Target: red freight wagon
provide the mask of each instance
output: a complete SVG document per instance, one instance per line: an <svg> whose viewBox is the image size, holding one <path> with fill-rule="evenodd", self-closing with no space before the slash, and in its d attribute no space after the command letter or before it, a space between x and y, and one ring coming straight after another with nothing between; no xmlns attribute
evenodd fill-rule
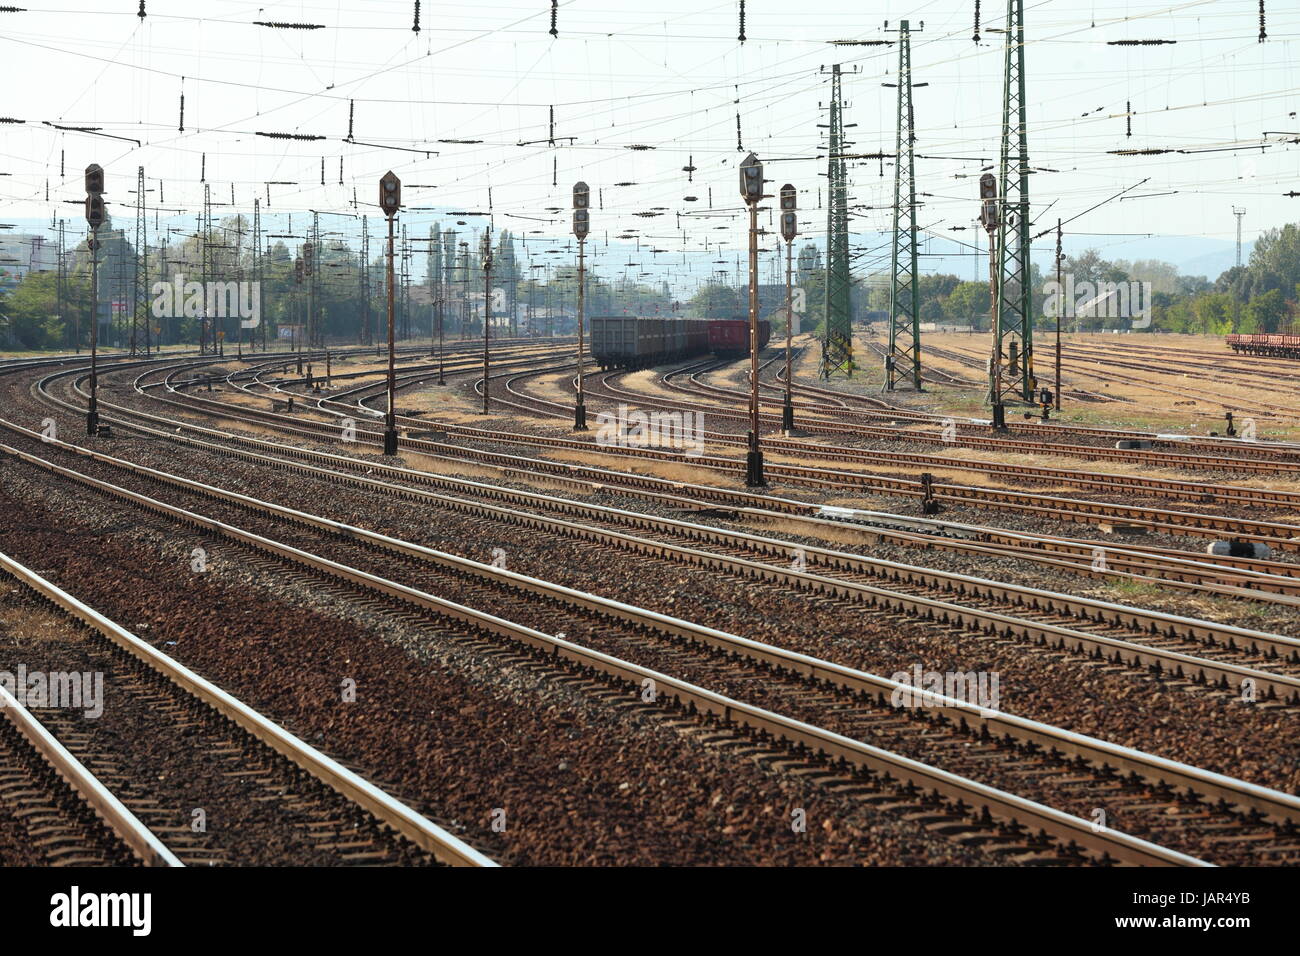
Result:
<svg viewBox="0 0 1300 956"><path fill-rule="evenodd" d="M712 320L708 326L709 350L719 357L734 357L748 355L750 348L748 319ZM769 321L761 320L758 324L758 347L760 351L766 346L770 337L771 326Z"/></svg>
<svg viewBox="0 0 1300 956"><path fill-rule="evenodd" d="M1300 334L1290 333L1253 333L1247 334L1237 333L1226 336L1226 344L1239 354L1262 355L1279 357L1300 358Z"/></svg>

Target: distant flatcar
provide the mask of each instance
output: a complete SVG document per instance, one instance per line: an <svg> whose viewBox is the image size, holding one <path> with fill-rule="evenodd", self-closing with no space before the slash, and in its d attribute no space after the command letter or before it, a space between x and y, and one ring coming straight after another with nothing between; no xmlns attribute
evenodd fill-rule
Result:
<svg viewBox="0 0 1300 956"><path fill-rule="evenodd" d="M734 357L747 356L750 350L749 319L738 318L727 320L711 320L708 326L708 342L709 350L718 357ZM770 337L771 325L768 320L760 320L758 324L758 347L760 351L766 346Z"/></svg>
<svg viewBox="0 0 1300 956"><path fill-rule="evenodd" d="M603 370L618 368L643 368L683 358L704 354L709 350L708 320L625 316L595 316L590 319L592 356Z"/></svg>
<svg viewBox="0 0 1300 956"><path fill-rule="evenodd" d="M1227 345L1239 354L1263 355L1281 357L1300 358L1300 334L1286 333L1253 333L1249 334L1231 334L1227 336Z"/></svg>

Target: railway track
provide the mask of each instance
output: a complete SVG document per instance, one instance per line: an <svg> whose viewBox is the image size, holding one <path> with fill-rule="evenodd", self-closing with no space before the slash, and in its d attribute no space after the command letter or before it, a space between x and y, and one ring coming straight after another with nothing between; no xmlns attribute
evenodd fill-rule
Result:
<svg viewBox="0 0 1300 956"><path fill-rule="evenodd" d="M1245 588L1281 594L1295 593L1294 566L1284 562L1221 558L1211 562L1164 549L1146 550L1079 540L1011 532L842 509L824 509L811 504L601 469L505 456L491 456L504 473L551 479L560 475L581 476L571 483L587 491L595 484L615 487L656 500L664 498L695 510L717 501L759 514L776 510L825 525L824 517L870 525L891 540L913 543L924 541L979 554L982 550L968 543L971 538L1002 545L1004 549L1040 562L1058 560L1043 556L1044 551L1064 556L1070 568L1082 574L1097 574L1096 557L1100 548L1108 564L1101 574L1132 572L1172 582L1191 582L1225 594L1242 596ZM277 427L292 434L337 440L337 432L318 426L316 431L281 424ZM446 447L442 452L426 447L421 451L435 460L451 461L463 454L459 446ZM379 439L362 431L356 436L360 442L375 442Z"/></svg>
<svg viewBox="0 0 1300 956"><path fill-rule="evenodd" d="M491 511L498 520L563 536L580 536L587 540L689 565L710 567L741 577L754 577L794 589L903 612L924 619L936 619L990 633L1016 636L1030 643L1068 649L1144 668L1154 667L1199 682L1240 689L1244 680L1266 697L1300 704L1300 677L1270 674L1255 668L1273 660L1300 666L1300 640L1008 584L686 522L591 506L582 509L586 517L639 530L642 536L477 502L309 466L256 456L260 463L380 491L391 496L411 497L473 513ZM826 568L830 577L766 562L772 556ZM1059 626L1063 619L1082 623L1082 632ZM1198 657L1207 650L1218 658L1213 662ZM966 601L961 607L948 602L953 595ZM710 553L697 550L698 542L712 546ZM580 507L566 502L563 508L571 513ZM108 461L92 450L80 453Z"/></svg>
<svg viewBox="0 0 1300 956"><path fill-rule="evenodd" d="M942 810L954 824L996 832L1007 854L1042 855L1053 837L1058 861L1086 851L1104 861L1192 864L1197 858L1115 831L1094 832L1091 823L981 782L863 742L860 737L876 738L899 719L899 711L883 702L884 691L898 691L900 684L613 602L568 593L567 621L579 606L600 620L602 630L617 624L628 630L613 641L623 648L653 650L679 670L687 667L725 686L740 682L752 687L748 671L757 668L771 685L764 696L781 698L795 716L752 705L700 685L500 617L435 597L429 592L323 556L123 490L132 500L157 512L167 512L338 579L388 596L540 650L546 657L571 661L643 690L649 680L658 700L704 715L827 758L831 766L847 764L924 790L933 810L945 798L954 808ZM1170 841L1175 835L1174 815L1219 815L1220 846L1233 845L1225 860L1243 852L1269 862L1288 857L1287 819L1300 815L1300 801L1260 788L1014 718L945 699L941 705L958 707L962 721L952 740L975 733L977 752L956 762L985 771L996 753L1007 774L1022 768L1034 748L996 742L1006 734L1025 741L1043 732L1081 755L1072 760L1053 755L1045 763L1077 791L1083 751L1100 761L1093 789L1083 799L1124 801L1124 819ZM509 588L559 600L563 592L543 582L458 559L461 571L509 579ZM841 701L878 699L872 713L838 718L835 729L823 725L840 707L827 707L825 685L841 687ZM935 739L930 714L918 707L911 729L899 742L939 744L934 754L952 748L945 738ZM1118 762L1125 769L1137 761L1164 783L1117 785L1112 774ZM1192 777L1201 796L1195 811L1173 792ZM1020 772L1022 785L1043 788L1043 766ZM109 486L64 468L62 476L109 492ZM798 718L820 701L819 723ZM415 546L390 540L387 546L410 553ZM1133 805L1145 795L1151 806L1143 813ZM1262 840L1277 842L1260 856ZM1024 826L1042 832L1025 836ZM351 541L362 529L345 532Z"/></svg>
<svg viewBox="0 0 1300 956"><path fill-rule="evenodd" d="M279 845L277 858L348 864L439 862L483 867L492 861L440 827L8 555L0 554L0 580L33 596L66 620L70 634L57 656L76 659L80 667L93 667L107 678L111 690L95 722L46 707L43 727L23 708L6 708L6 715L142 862L154 865L213 865L259 860L256 842L260 838ZM166 769L157 780L188 764L194 772L211 774L210 784L197 787L141 779L136 772L152 764L144 748L121 749L121 741L152 740L148 753ZM212 815L214 838L206 838L206 827L193 827L190 810L197 791L204 795L203 820ZM216 838L218 820L239 818L241 830L236 841ZM55 644L43 628L39 652L54 660ZM366 825L344 822L360 816L369 821Z"/></svg>
<svg viewBox="0 0 1300 956"><path fill-rule="evenodd" d="M679 632L676 636L679 642L702 643L697 636L685 637ZM353 539L357 535L361 529L347 529L346 535L349 539ZM826 556L819 553L813 557L812 563L816 563L831 554L829 551ZM783 543L775 543L770 547L775 547L779 550L784 551L787 546ZM728 645L728 654L732 653L736 644ZM834 581L837 579L826 577L825 581ZM365 462L373 468L373 462ZM717 529L701 529L715 532ZM1173 808L1166 806L1165 809L1166 812ZM878 684L876 686L878 690L883 686ZM739 680L739 677L733 677L732 680ZM368 486L373 484L370 482L366 482ZM789 579L785 582L789 584ZM896 687L891 689L897 689ZM840 583L843 584L842 580Z"/></svg>

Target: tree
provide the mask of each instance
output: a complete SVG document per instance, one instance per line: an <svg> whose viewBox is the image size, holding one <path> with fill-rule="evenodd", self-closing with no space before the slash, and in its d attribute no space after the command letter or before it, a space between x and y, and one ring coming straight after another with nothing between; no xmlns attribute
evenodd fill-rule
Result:
<svg viewBox="0 0 1300 956"><path fill-rule="evenodd" d="M1242 322L1238 332L1254 332L1273 333L1284 327L1289 319L1290 309L1280 289L1273 289L1263 294L1256 296L1249 300L1242 311Z"/></svg>
<svg viewBox="0 0 1300 956"><path fill-rule="evenodd" d="M1229 294L1221 292L1213 292L1198 297L1192 303L1193 327L1190 331L1213 335L1225 335L1232 330L1233 301Z"/></svg>
<svg viewBox="0 0 1300 956"><path fill-rule="evenodd" d="M979 320L987 320L989 313L991 300L988 283L984 282L963 282L956 285L948 297L945 310L948 319L955 323L968 322L973 325Z"/></svg>

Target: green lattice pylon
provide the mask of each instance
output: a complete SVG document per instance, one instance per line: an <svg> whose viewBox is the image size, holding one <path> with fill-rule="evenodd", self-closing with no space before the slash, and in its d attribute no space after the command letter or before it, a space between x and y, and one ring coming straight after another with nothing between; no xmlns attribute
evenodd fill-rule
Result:
<svg viewBox="0 0 1300 956"><path fill-rule="evenodd" d="M827 263L826 273L825 322L821 370L822 377L828 379L837 374L851 375L853 369L851 294L851 282L849 261L847 183L841 91L841 72L839 63L832 66L832 90L829 127Z"/></svg>
<svg viewBox="0 0 1300 956"><path fill-rule="evenodd" d="M912 92L909 20L900 23L894 204L889 321L889 344L886 362L886 388L893 391L900 382L921 390L921 338L919 324L919 297L917 251L916 192L914 158L914 118Z"/></svg>
<svg viewBox="0 0 1300 956"><path fill-rule="evenodd" d="M998 403L1017 396L1029 402L1034 399L1032 290L1030 284L1029 162L1027 145L1024 46L1023 0L1008 0L1005 54L1003 116L999 178L1001 211L997 233L994 312L996 351L990 364L990 403Z"/></svg>

